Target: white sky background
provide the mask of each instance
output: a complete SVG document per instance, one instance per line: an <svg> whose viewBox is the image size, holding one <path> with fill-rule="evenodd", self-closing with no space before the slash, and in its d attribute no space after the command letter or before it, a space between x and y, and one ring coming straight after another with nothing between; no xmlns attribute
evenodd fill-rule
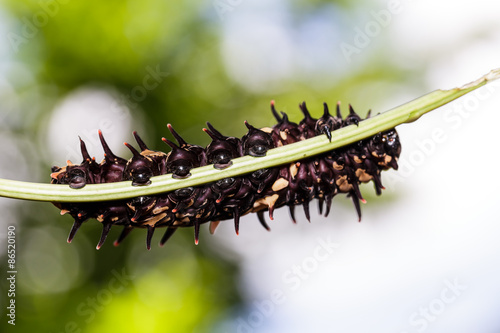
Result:
<svg viewBox="0 0 500 333"><path fill-rule="evenodd" d="M297 208L298 226L291 223L286 209L279 210L271 224L272 232L268 233L257 224L255 215L243 219L240 236L235 236L232 223L223 223L215 235L223 253L238 251L243 267L241 288L250 306L234 320L239 332L363 332L406 333L421 332L491 333L500 331L500 255L499 180L496 175L500 159L498 151L498 125L500 121L500 82L424 116L418 122L398 127L403 146L400 172L384 172L383 180L387 188L383 194L395 198L380 211L374 198L364 205L362 223L357 223L354 210L343 196L335 197L332 212L328 218L318 217L313 203L313 223L309 224ZM347 75L366 62L377 48L392 45L393 57L387 60L412 69L412 64L428 63L421 75L428 88L424 93L435 89L459 86L477 78L500 65L500 4L489 0L467 1L409 1L401 1L402 9L349 63L342 59L339 46L342 41L352 43L354 27L364 28L375 17L361 7L358 11L360 19L354 23L339 22L333 11L317 12L299 32L290 30L292 21L286 13L288 2L242 1L224 16L224 43L221 50L231 77L253 90L275 89L281 79L324 71L326 76ZM384 106L390 108L416 97L408 93L388 96ZM318 248L320 239L330 239L339 247L325 258ZM318 55L312 63L304 63L293 54L307 46L310 55ZM295 264L310 272L300 276L292 271ZM388 3L380 0L369 8L387 9ZM268 53L268 45L273 45L276 52ZM448 285L455 283L461 286L456 290ZM363 192L373 191L371 184Z"/></svg>

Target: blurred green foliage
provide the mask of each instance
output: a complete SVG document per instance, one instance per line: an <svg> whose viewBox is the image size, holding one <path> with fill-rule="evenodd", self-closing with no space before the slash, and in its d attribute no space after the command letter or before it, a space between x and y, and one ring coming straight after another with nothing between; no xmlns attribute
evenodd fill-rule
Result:
<svg viewBox="0 0 500 333"><path fill-rule="evenodd" d="M190 142L205 145L210 139L200 130L208 119L223 133L240 137L245 131L243 119L257 126L269 126L274 122L268 110L271 98L296 121L300 119L298 103L305 99L315 115L321 113L323 100L334 104L339 97L356 102L354 106L362 115L388 91L404 78L402 72L384 64L384 53L375 53L372 62L350 70L349 75L326 79L317 74L305 80L298 77L278 84L264 93L253 92L230 80L223 63L220 44L222 25L212 2L195 0L185 1L148 0L144 1L68 1L4 0L3 5L15 23L9 29L22 39L14 41L14 59L24 64L33 76L35 87L18 84L20 77L17 71L11 79L21 97L25 90L36 89L39 95L37 101L23 99L24 127L18 131L44 132L42 119L47 118L56 102L75 89L86 85L114 87L120 93L135 119L144 119L147 133L141 134L153 149L167 150L158 138L167 135L166 124L171 123ZM211 332L219 321L226 319L242 302L236 287L238 265L215 254L203 234L200 246L193 246L192 231L178 232L164 248L145 249L145 230L136 231L117 249L111 244L120 231L114 229L101 251L95 251L95 244L100 236L100 228L94 220L79 230L75 240L69 245L64 241L71 224L69 216L59 217L57 208L41 203L23 203L19 211L21 226L18 241L19 288L16 297L18 306L16 328L20 332ZM318 1L294 1L294 21L300 24L304 8L319 10L336 2L348 13L350 6L347 1ZM144 78L152 72L162 73L153 89L148 89L139 101L128 98L144 84ZM37 168L43 176L49 173L48 162L39 155ZM121 283L116 283L117 273L133 277ZM1 320L0 330L13 329ZM280 50L270 50L276 57L280 57ZM34 143L42 153L43 143Z"/></svg>
<svg viewBox="0 0 500 333"><path fill-rule="evenodd" d="M81 230L72 245L65 242L72 219L58 216L57 209L42 203L23 203L18 237L18 281L16 330L20 332L94 332L99 331L146 332L206 332L227 315L226 311L239 303L240 298L235 287L237 270L235 264L222 259L211 251L203 242L195 248L190 232L180 232L163 248L145 249L143 229L133 234L118 249L112 246L112 240L118 236L119 230L114 230L105 246L99 251L95 250L95 241L99 238L100 228L94 220ZM44 1L46 8L37 1L11 1L4 3L18 23L17 32L21 38L27 22L43 18L40 13L49 13L48 22L19 44L16 57L24 63L34 75L38 86L46 90L44 107L30 110L28 114L34 118L47 117L55 101L82 85L112 86L125 96L130 95L135 86L142 86L145 75L157 69L165 74L157 88L147 91L147 96L139 103L128 104L134 114L146 114L148 132L146 137L155 138L165 135L166 123L173 122L182 134L182 128L194 124L200 128L205 111L216 107L217 99L208 98L211 93L227 94L223 87L227 82L218 59L214 33L210 29L209 22L200 17L200 1L170 2L152 0L147 2L99 1ZM203 77L210 79L216 90L206 91ZM2 319L0 331L9 331L13 328ZM125 276L123 283L116 283L116 275ZM49 174L45 164L43 173Z"/></svg>

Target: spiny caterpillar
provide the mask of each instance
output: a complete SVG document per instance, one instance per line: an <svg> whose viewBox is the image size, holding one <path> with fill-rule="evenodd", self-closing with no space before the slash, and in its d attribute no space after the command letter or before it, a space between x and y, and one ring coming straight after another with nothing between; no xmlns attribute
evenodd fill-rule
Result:
<svg viewBox="0 0 500 333"><path fill-rule="evenodd" d="M161 247L179 227L194 227L194 242L198 245L200 224L210 222L209 231L213 233L221 220L234 219L235 233L239 234L239 220L242 215L255 212L264 229L270 230L263 213L267 210L272 221L274 209L285 206L289 207L291 218L295 223L295 205L302 205L307 219L310 220L309 204L312 199L319 199L319 213L328 216L333 198L337 193L345 193L352 199L360 221L361 219L360 201L365 202L359 188L359 184L373 181L377 195L382 194L381 171L392 168L397 170L401 146L396 129L391 129L355 143L320 155L277 167L258 170L243 176L226 178L212 183L194 187L188 187L161 194L114 201L75 203L53 203L64 214L68 213L75 219L68 238L70 243L82 223L91 218L97 219L103 226L102 234L96 249L102 247L112 225L120 225L124 227L114 245L118 246L133 228L147 228L146 244L149 250L154 230L159 227L166 227L166 231L160 242ZM278 113L272 100L271 110L278 123L271 128L257 129L245 121L248 132L241 138L224 136L208 122L204 130L213 141L205 148L187 143L168 123L168 128L177 142L161 138L172 150L168 153L150 150L137 133L133 133L140 150L125 142L133 156L128 160L116 156L109 147L100 130L99 137L105 154L102 162L98 163L89 155L84 142L80 139L83 161L79 166L68 162L66 167L52 167L51 184L67 184L72 188L81 188L87 184L108 183L129 180L135 186L148 186L151 177L171 173L175 179L190 177L190 169L212 164L216 169L224 169L232 166L232 159L246 155L257 157L265 156L268 150L320 135L326 135L331 142L331 132L346 126L359 124L362 120L349 104L349 114L343 119L340 110L340 103L337 103L336 116L331 115L325 102L323 115L317 120L311 116L304 102L299 105L304 117L298 124L291 122L284 112Z"/></svg>

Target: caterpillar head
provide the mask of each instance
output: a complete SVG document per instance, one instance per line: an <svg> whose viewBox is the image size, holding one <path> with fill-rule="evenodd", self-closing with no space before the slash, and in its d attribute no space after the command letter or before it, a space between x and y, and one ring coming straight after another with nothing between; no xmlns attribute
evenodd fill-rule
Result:
<svg viewBox="0 0 500 333"><path fill-rule="evenodd" d="M382 133L381 140L384 145L384 148L387 154L398 158L401 152L401 145L397 131L394 128L390 130Z"/></svg>
<svg viewBox="0 0 500 333"><path fill-rule="evenodd" d="M366 149L367 149L369 154L374 157L378 160L378 164L385 169L392 168L396 170L398 169L397 161L399 157L401 150L401 146L400 142L399 137L395 129L392 129L387 131L379 133L369 139Z"/></svg>

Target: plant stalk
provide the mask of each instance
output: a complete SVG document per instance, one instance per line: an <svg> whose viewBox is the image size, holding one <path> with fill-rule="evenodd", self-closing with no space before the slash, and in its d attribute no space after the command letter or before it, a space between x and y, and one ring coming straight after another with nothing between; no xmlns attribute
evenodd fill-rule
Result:
<svg viewBox="0 0 500 333"><path fill-rule="evenodd" d="M153 177L151 179L152 183L147 186L132 186L130 181L101 184L90 184L80 189L72 189L67 185L44 184L0 179L0 196L19 199L55 202L86 202L118 200L169 192L180 188L205 184L229 177L234 177L250 173L259 169L274 167L317 155L353 143L402 124L415 121L426 113L446 104L500 77L500 68L494 70L475 81L458 88L447 90L437 90L390 110L360 122L359 126L353 125L332 132L332 138L331 142L323 135L281 147L269 150L265 157L255 157L247 156L234 159L232 167L222 170L217 170L211 165L192 169L190 178L183 179L174 179L171 174Z"/></svg>

